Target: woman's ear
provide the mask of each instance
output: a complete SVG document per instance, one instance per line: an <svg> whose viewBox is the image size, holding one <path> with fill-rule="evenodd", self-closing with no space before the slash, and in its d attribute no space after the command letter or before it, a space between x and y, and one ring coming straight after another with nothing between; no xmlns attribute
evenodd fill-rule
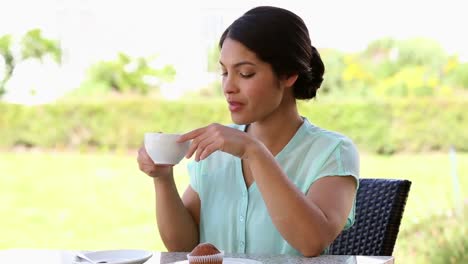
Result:
<svg viewBox="0 0 468 264"><path fill-rule="evenodd" d="M298 78L298 74L292 74L290 75L285 75L281 81L283 86L287 88L288 88L292 87Z"/></svg>

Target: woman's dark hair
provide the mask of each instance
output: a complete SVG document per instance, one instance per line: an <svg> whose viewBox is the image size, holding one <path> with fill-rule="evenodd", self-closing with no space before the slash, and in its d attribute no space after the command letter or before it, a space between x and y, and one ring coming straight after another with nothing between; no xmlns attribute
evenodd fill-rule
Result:
<svg viewBox="0 0 468 264"><path fill-rule="evenodd" d="M293 74L298 74L298 78L294 85L293 91L295 99L309 99L314 98L323 80L323 75L325 70L324 65L318 52L311 44L308 30L303 20L298 16L290 11L281 8L266 6L260 6L252 9L236 20L227 28L220 38L219 47L221 48L226 38L232 39L241 43L256 54L260 59L270 64L277 76L289 76Z"/></svg>

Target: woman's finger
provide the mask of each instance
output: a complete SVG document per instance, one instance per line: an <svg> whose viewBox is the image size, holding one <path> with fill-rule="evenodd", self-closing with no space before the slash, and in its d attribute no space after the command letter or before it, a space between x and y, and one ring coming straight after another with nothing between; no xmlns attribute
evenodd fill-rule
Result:
<svg viewBox="0 0 468 264"><path fill-rule="evenodd" d="M220 147L219 141L213 141L208 145L204 147L202 152L200 153L199 160L203 160L213 153L218 150L220 150L221 146Z"/></svg>
<svg viewBox="0 0 468 264"><path fill-rule="evenodd" d="M206 127L202 127L191 131L181 135L179 137L177 140L177 142L184 142L195 138L202 134L203 134L206 129Z"/></svg>
<svg viewBox="0 0 468 264"><path fill-rule="evenodd" d="M145 147L140 147L139 151L138 152L139 156L140 156L145 159L149 158L149 155L146 150Z"/></svg>
<svg viewBox="0 0 468 264"><path fill-rule="evenodd" d="M215 140L216 139L209 135L204 138L204 139L199 142L197 147L196 149L195 160L198 161L200 160L200 156L203 152L206 147L207 146L211 144L212 144L213 140Z"/></svg>
<svg viewBox="0 0 468 264"><path fill-rule="evenodd" d="M199 147L200 143L209 138L210 137L209 133L205 133L201 134L197 137L193 139L188 151L187 150L186 158L190 158L195 152Z"/></svg>
<svg viewBox="0 0 468 264"><path fill-rule="evenodd" d="M138 151L137 159L138 163L141 163L143 158L143 154L144 156L143 152L144 152L141 147Z"/></svg>

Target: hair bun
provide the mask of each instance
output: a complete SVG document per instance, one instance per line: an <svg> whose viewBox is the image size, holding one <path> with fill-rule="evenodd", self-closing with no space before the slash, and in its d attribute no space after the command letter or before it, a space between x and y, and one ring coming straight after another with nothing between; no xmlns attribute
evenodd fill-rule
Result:
<svg viewBox="0 0 468 264"><path fill-rule="evenodd" d="M315 47L311 46L311 50L312 50L310 62L310 67L308 71L300 74L294 86L294 94L297 99L310 99L315 97L317 91L320 87L323 81L323 76L325 69L324 65L318 52Z"/></svg>
<svg viewBox="0 0 468 264"><path fill-rule="evenodd" d="M312 47L312 51L310 64L311 68L310 71L312 78L311 77L313 84L314 82L314 87L316 87L316 89L319 89L323 81L323 77L325 69L323 62L319 53L315 47L311 46Z"/></svg>

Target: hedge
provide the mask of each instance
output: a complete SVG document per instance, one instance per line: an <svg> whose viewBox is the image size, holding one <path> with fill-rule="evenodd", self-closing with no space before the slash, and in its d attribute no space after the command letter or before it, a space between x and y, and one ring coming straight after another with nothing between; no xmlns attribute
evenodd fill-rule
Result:
<svg viewBox="0 0 468 264"><path fill-rule="evenodd" d="M141 145L144 132L150 131L183 132L215 122L226 124L231 122L228 110L224 101L217 100L195 101L169 101L150 99L133 99L126 99L99 101L60 102L53 104L34 106L28 106L0 103L0 148L7 149L19 146L61 149L132 149ZM459 151L468 151L468 98L436 99L422 99L418 98L393 101L333 101L315 100L299 103L299 112L316 125L345 134L351 138L361 149L378 153L389 154L402 151L417 152L421 151L446 150L452 146Z"/></svg>
<svg viewBox="0 0 468 264"><path fill-rule="evenodd" d="M468 205L466 204L461 208L448 211L443 214L437 214L424 219L420 222L410 228L401 230L397 241L398 247L398 253L401 257L405 257L412 261L404 261L408 263L429 263L434 264L457 263L468 263L468 225L465 223L468 216Z"/></svg>

